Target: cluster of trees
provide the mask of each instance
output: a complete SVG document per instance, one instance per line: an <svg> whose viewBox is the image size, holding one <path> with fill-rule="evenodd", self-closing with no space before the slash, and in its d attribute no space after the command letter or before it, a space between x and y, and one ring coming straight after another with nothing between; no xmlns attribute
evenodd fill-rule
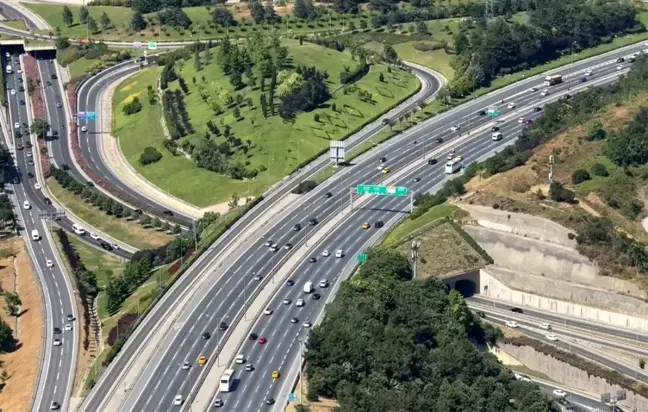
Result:
<svg viewBox="0 0 648 412"><path fill-rule="evenodd" d="M107 309L111 315L118 312L122 304L135 289L148 279L153 269L152 259L149 254L145 254L141 259L128 262L125 267L123 275L113 276L109 281L105 289L107 300Z"/></svg>
<svg viewBox="0 0 648 412"><path fill-rule="evenodd" d="M328 73L319 71L314 67L307 67L299 66L294 73L291 74L293 80L287 85L288 76L285 81L279 81L279 90L283 91L279 95L280 99L279 114L281 118L287 121L293 121L298 112L306 112L314 109L326 101L331 97L326 80L328 77Z"/></svg>
<svg viewBox="0 0 648 412"><path fill-rule="evenodd" d="M235 26L239 23L234 19L234 17L230 10L224 7L215 7L212 13L212 20L214 24L219 25L223 27L230 27Z"/></svg>
<svg viewBox="0 0 648 412"><path fill-rule="evenodd" d="M399 24L449 18L470 16L477 19L483 17L485 13L483 2L462 2L457 4L431 7L424 6L412 8L378 7L382 14L371 17L371 24L375 29L384 26L390 27ZM517 7L527 2L500 2L507 5L505 9L512 10L523 10L527 7ZM510 14L495 8L494 15ZM362 20L361 25L366 22ZM418 3L414 0L413 4Z"/></svg>
<svg viewBox="0 0 648 412"><path fill-rule="evenodd" d="M134 12L145 14L155 12L163 9L172 8L203 6L215 4L223 4L227 2L224 0L126 0L125 2L120 0L121 5L132 8Z"/></svg>
<svg viewBox="0 0 648 412"><path fill-rule="evenodd" d="M143 165L147 165L158 162L162 158L162 154L155 148L150 146L145 148L144 149L139 158L139 163Z"/></svg>
<svg viewBox="0 0 648 412"><path fill-rule="evenodd" d="M14 351L16 349L18 341L14 337L12 328L0 317L0 353L5 353Z"/></svg>
<svg viewBox="0 0 648 412"><path fill-rule="evenodd" d="M122 110L124 114L129 115L134 114L140 112L142 108L142 104L137 96L134 96L131 101L123 105Z"/></svg>
<svg viewBox="0 0 648 412"><path fill-rule="evenodd" d="M372 251L353 279L343 283L335 300L330 304L322 324L311 332L305 357L308 377L308 397L314 400L321 396L338 399L340 411L369 412L388 410L411 411L442 411L471 412L483 410L492 411L556 412L560 409L534 384L518 380L490 354L482 349L488 343L493 343L500 335L495 328L482 324L469 309L462 296L456 291L449 292L438 278L411 282L412 272L407 258L393 251Z"/></svg>
<svg viewBox="0 0 648 412"><path fill-rule="evenodd" d="M178 139L194 132L194 129L190 121L184 100L183 92L179 90L165 90L163 97L163 107L167 121L167 125L172 139Z"/></svg>
<svg viewBox="0 0 648 412"><path fill-rule="evenodd" d="M605 154L616 164L620 166L636 166L648 163L648 141L645 136L648 135L648 108L642 108L629 124L622 130L616 133L610 135L605 147Z"/></svg>
<svg viewBox="0 0 648 412"><path fill-rule="evenodd" d="M238 161L231 162L230 159L233 154L229 142L216 143L211 140L207 140L193 148L191 152L192 158L199 167L221 174L226 175L234 179L240 180L245 179L252 179L258 175L258 170L254 169L247 169L244 164Z"/></svg>
<svg viewBox="0 0 648 412"><path fill-rule="evenodd" d="M20 306L23 304L18 294L14 292L10 292L5 290L0 286L0 295L3 295L5 300L5 309L7 313L11 316L15 316L16 317L20 315Z"/></svg>
<svg viewBox="0 0 648 412"><path fill-rule="evenodd" d="M67 172L52 166L51 169L51 174L61 186L79 196L89 203L103 211L107 214L117 217L122 217L129 216L136 218L140 215L133 210L130 210L118 202L100 192L89 184L84 184L78 181Z"/></svg>
<svg viewBox="0 0 648 412"><path fill-rule="evenodd" d="M303 36L299 39L301 44L305 40L308 42L315 44L335 50L341 52L345 51L345 46L344 42L338 39L331 39L316 37L310 38L304 38Z"/></svg>
<svg viewBox="0 0 648 412"><path fill-rule="evenodd" d="M311 20L315 19L318 15L318 10L314 5L312 0L295 0L293 10L293 14L296 18L304 20Z"/></svg>
<svg viewBox="0 0 648 412"><path fill-rule="evenodd" d="M457 74L449 87L449 92L454 96L462 96L481 86L487 85L497 76L528 68L556 58L561 54L567 54L605 42L609 42L614 36L646 30L643 24L636 19L636 8L630 4L612 2L592 3L581 0L551 0L537 3L529 13L530 18L528 23L508 22L502 17L487 22L479 21L477 26L469 30L463 30L455 36L456 56L452 64Z"/></svg>
<svg viewBox="0 0 648 412"><path fill-rule="evenodd" d="M13 206L8 196L3 193L0 197L0 224L2 229L9 227L13 228L15 224L15 215L13 211ZM0 169L1 170L5 169Z"/></svg>
<svg viewBox="0 0 648 412"><path fill-rule="evenodd" d="M192 22L188 16L181 8L177 7L173 7L171 8L166 8L162 10L157 14L160 24L169 26L180 27L187 29L191 26Z"/></svg>
<svg viewBox="0 0 648 412"><path fill-rule="evenodd" d="M267 2L265 6L261 4L260 0L252 0L247 2L249 7L251 16L255 23L260 24L276 24L282 21L280 16L278 16L274 8L273 2Z"/></svg>

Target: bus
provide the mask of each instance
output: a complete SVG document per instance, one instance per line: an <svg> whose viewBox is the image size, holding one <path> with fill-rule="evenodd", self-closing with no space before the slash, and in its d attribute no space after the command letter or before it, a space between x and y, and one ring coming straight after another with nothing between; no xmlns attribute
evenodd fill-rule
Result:
<svg viewBox="0 0 648 412"><path fill-rule="evenodd" d="M445 166L445 173L447 174L451 174L455 173L461 169L462 167L462 161L459 157L455 157L454 159L448 161Z"/></svg>
<svg viewBox="0 0 648 412"><path fill-rule="evenodd" d="M229 392L230 390L234 375L234 369L227 369L222 377L221 376L219 387L219 391L222 392Z"/></svg>

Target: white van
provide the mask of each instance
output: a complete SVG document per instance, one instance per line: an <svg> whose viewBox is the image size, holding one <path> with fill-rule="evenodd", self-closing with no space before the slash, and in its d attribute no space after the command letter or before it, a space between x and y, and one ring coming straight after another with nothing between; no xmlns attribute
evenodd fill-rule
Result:
<svg viewBox="0 0 648 412"><path fill-rule="evenodd" d="M501 132L497 132L492 134L492 140L494 141L498 141L502 139L503 137L502 133Z"/></svg>
<svg viewBox="0 0 648 412"><path fill-rule="evenodd" d="M27 210L31 209L31 205L30 205L29 201L25 200L23 203L23 207L26 211Z"/></svg>
<svg viewBox="0 0 648 412"><path fill-rule="evenodd" d="M86 233L85 229L81 226L75 223L72 227L75 234L79 235L83 235Z"/></svg>
<svg viewBox="0 0 648 412"><path fill-rule="evenodd" d="M33 231L32 229L31 236L33 241L38 241L40 240L40 236L38 230L34 229Z"/></svg>
<svg viewBox="0 0 648 412"><path fill-rule="evenodd" d="M314 289L313 286L313 282L309 281L305 283L303 290L303 292L307 294L312 293Z"/></svg>

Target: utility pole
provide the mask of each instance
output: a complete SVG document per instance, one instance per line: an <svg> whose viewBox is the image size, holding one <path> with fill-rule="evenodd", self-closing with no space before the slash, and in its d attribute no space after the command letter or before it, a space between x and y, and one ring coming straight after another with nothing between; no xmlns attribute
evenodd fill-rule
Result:
<svg viewBox="0 0 648 412"><path fill-rule="evenodd" d="M553 155L550 155L549 158L549 170L548 179L550 186L553 182L553 166L555 163L555 159Z"/></svg>
<svg viewBox="0 0 648 412"><path fill-rule="evenodd" d="M412 252L411 251L413 264L412 266L413 268L413 279L417 279L418 266L419 254L420 242L418 239L414 239L411 244Z"/></svg>

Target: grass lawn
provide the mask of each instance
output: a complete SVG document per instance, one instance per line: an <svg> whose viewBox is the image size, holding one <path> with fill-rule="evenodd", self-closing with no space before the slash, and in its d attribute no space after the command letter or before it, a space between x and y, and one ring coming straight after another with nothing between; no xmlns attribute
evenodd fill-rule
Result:
<svg viewBox="0 0 648 412"><path fill-rule="evenodd" d="M86 69L95 63L97 60L88 59L84 58L81 58L74 61L68 65L70 71L71 79L80 78L86 74Z"/></svg>
<svg viewBox="0 0 648 412"><path fill-rule="evenodd" d="M450 81L454 78L454 71L450 65L450 63L454 56L446 53L444 49L440 49L432 51L420 51L414 48L414 44L419 43L430 43L425 41L421 42L409 42L397 44L393 46L398 55L405 61L422 65L430 68L440 73Z"/></svg>
<svg viewBox="0 0 648 412"><path fill-rule="evenodd" d="M74 17L74 22L72 26L68 27L63 21L62 12L64 5L58 4L48 4L27 2L21 4L29 8L42 17L48 22L53 29L60 28L63 35L74 39L83 38L87 38L87 25L80 23L79 14L80 6L68 5ZM132 17L132 12L131 8L106 6L94 6L88 8L90 14L97 23L98 27L101 28L100 18L104 12L108 15L115 27L104 32L98 33L102 36L117 38L119 37L119 33L124 31L128 25ZM97 37L97 35L92 35L89 37Z"/></svg>
<svg viewBox="0 0 648 412"><path fill-rule="evenodd" d="M16 21L7 20L5 21L0 21L0 25L6 26L12 28L22 30L27 30L27 28L24 21L20 20Z"/></svg>
<svg viewBox="0 0 648 412"><path fill-rule="evenodd" d="M457 210L456 206L446 203L444 203L431 208L424 214L414 220L408 218L392 230L381 244L381 247L388 247L396 243L407 236L411 233L429 223L441 218L448 216L453 216Z"/></svg>
<svg viewBox="0 0 648 412"><path fill-rule="evenodd" d="M212 50L212 62L197 73L192 59L179 66L176 72L185 79L190 91L184 99L195 133L186 137L194 145L202 144L209 119L222 130L228 124L234 136L251 143L247 155L239 147L231 158L247 164L247 169L268 170L260 173L257 178L249 181L234 180L197 167L183 156L172 156L163 146L159 130L160 106L152 107L145 101L143 111L130 117L121 114L120 107L129 96L139 94L146 100L146 86L154 83L160 69L149 70L133 78L118 90L115 96L117 131L124 153L131 164L145 177L163 189L195 205L202 206L228 201L234 192L243 197L249 192L252 197L260 194L270 185L291 173L299 163L328 147L330 141L344 138L415 91L419 86L418 80L411 74L398 70L389 73L384 65L372 66L370 72L355 84L358 88L371 92L374 103L360 101L356 92L345 94L343 90L338 90L325 106L310 113L299 114L294 125L286 124L278 115L264 119L259 106L260 88L245 88L235 92L215 61L217 50ZM300 46L297 41L285 40L293 65L313 65L329 73L329 90L334 90L339 84L339 74L345 66L355 67L350 55L305 42ZM233 96L237 94L252 99L253 107L240 107L243 120L236 121L231 110L220 104L226 111L216 117L197 92L205 76L205 89L212 93L214 84L218 84ZM155 146L163 155L163 159L152 165L140 166L137 161L145 146ZM180 89L177 81L169 84L171 90ZM211 136L218 144L225 138ZM320 122L314 122L314 113L320 116ZM338 108L336 113L330 107L334 102ZM378 81L381 72L385 79L385 83Z"/></svg>
<svg viewBox="0 0 648 412"><path fill-rule="evenodd" d="M168 243L171 237L163 233L155 231L154 229L145 229L136 223L106 215L106 214L64 188L52 178L47 181L48 187L53 196L64 206L81 219L99 230L113 237L139 249L154 248Z"/></svg>

